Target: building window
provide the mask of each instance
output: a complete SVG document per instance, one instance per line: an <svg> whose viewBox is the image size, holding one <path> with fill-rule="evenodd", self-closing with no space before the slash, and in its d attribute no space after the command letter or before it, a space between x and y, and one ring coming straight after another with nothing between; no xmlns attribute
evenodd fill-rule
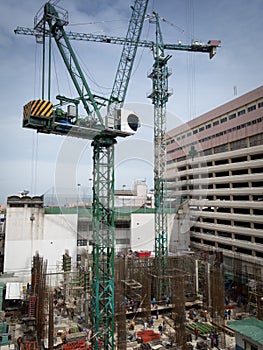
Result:
<svg viewBox="0 0 263 350"><path fill-rule="evenodd" d="M217 120L213 122L213 126L215 126L219 125L219 120Z"/></svg>
<svg viewBox="0 0 263 350"><path fill-rule="evenodd" d="M230 149L231 151L239 149L245 148L247 147L246 143L246 139L244 138L239 140L238 140L230 143Z"/></svg>
<svg viewBox="0 0 263 350"><path fill-rule="evenodd" d="M259 108L263 107L263 101L258 103L258 108Z"/></svg>
<svg viewBox="0 0 263 350"><path fill-rule="evenodd" d="M77 240L77 246L87 246L87 240L85 239L81 239Z"/></svg>
<svg viewBox="0 0 263 350"><path fill-rule="evenodd" d="M207 124L206 126L206 130L207 129L211 128L211 124Z"/></svg>
<svg viewBox="0 0 263 350"><path fill-rule="evenodd" d="M246 113L245 109L238 111L238 116L244 115Z"/></svg>
<svg viewBox="0 0 263 350"><path fill-rule="evenodd" d="M121 229L130 228L130 222L128 221L116 221L115 224L115 228Z"/></svg>
<svg viewBox="0 0 263 350"><path fill-rule="evenodd" d="M249 112L250 112L256 109L256 105L253 105L247 108L248 113Z"/></svg>
<svg viewBox="0 0 263 350"><path fill-rule="evenodd" d="M214 147L214 153L219 153L228 151L228 145L226 144L221 145L216 147Z"/></svg>
<svg viewBox="0 0 263 350"><path fill-rule="evenodd" d="M260 134L252 136L249 138L250 146L254 146L263 144L263 133L261 134Z"/></svg>
<svg viewBox="0 0 263 350"><path fill-rule="evenodd" d="M234 114L229 115L229 120L236 118L236 113L232 113Z"/></svg>
<svg viewBox="0 0 263 350"><path fill-rule="evenodd" d="M204 131L204 127L200 127L199 129L199 133L200 132Z"/></svg>
<svg viewBox="0 0 263 350"><path fill-rule="evenodd" d="M84 232L89 232L87 231L92 230L91 224L92 226L92 224L86 221L79 221L78 224L78 231L81 232L79 231Z"/></svg>
<svg viewBox="0 0 263 350"><path fill-rule="evenodd" d="M127 238L124 238L120 239L116 239L116 244L121 245L129 245L130 244L130 240Z"/></svg>
<svg viewBox="0 0 263 350"><path fill-rule="evenodd" d="M198 132L198 130L196 128L194 131L193 129L193 134L199 133Z"/></svg>
<svg viewBox="0 0 263 350"><path fill-rule="evenodd" d="M222 123L223 123L227 121L227 117L223 117L225 118L221 118L220 121Z"/></svg>
<svg viewBox="0 0 263 350"><path fill-rule="evenodd" d="M203 152L204 154L204 156L211 155L212 153L212 149L210 148L211 149L207 149Z"/></svg>

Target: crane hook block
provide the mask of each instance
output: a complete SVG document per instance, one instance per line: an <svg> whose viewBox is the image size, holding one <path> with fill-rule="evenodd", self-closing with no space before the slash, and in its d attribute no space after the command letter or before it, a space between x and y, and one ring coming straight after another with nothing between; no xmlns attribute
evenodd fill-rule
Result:
<svg viewBox="0 0 263 350"><path fill-rule="evenodd" d="M53 113L53 103L49 101L45 100L39 100L41 99L37 100L33 100L24 105L23 112L23 119L26 120L30 119L31 116L36 117L51 117Z"/></svg>

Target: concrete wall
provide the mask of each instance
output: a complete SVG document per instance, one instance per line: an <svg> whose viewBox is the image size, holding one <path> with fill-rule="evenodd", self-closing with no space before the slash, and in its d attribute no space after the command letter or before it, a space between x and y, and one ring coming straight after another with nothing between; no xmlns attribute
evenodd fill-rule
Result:
<svg viewBox="0 0 263 350"><path fill-rule="evenodd" d="M134 251L147 250L154 251L154 215L152 214L132 214L131 217L131 249Z"/></svg>
<svg viewBox="0 0 263 350"><path fill-rule="evenodd" d="M154 224L154 214L131 214L131 248L133 251L148 250L154 252L154 243L155 239ZM168 222L168 236L169 252L171 253L178 254L184 251L187 251L190 243L189 224L189 214L187 211L186 213L180 212L179 216L174 214L168 214L167 220Z"/></svg>
<svg viewBox="0 0 263 350"><path fill-rule="evenodd" d="M26 207L12 207L7 210L6 230L5 253L4 272L16 272L24 273L29 272L31 268L32 258L37 251L44 260L48 260L48 271L56 271L56 265L62 263L62 256L66 248L72 257L72 263L76 262L77 246L77 218L76 214L60 215L51 214L53 215L44 214L43 208L33 208L25 206Z"/></svg>

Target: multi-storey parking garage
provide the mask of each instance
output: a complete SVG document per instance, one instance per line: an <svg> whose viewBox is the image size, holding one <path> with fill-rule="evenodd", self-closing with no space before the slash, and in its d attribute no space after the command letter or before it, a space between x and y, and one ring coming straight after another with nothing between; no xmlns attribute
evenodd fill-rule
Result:
<svg viewBox="0 0 263 350"><path fill-rule="evenodd" d="M226 266L233 267L234 261L242 261L243 267L252 277L255 264L259 267L263 265L263 122L263 86L260 87L170 131L167 137L167 151L169 158L167 162L167 177L169 189L175 196L190 200L192 226L190 231L192 247L205 251L223 251Z"/></svg>

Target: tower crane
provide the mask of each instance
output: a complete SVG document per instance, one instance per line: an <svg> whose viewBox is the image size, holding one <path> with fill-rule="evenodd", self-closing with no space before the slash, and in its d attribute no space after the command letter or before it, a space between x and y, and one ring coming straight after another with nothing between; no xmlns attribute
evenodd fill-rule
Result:
<svg viewBox="0 0 263 350"><path fill-rule="evenodd" d="M152 90L148 97L152 99L154 107L154 188L155 212L155 253L156 275L160 279L155 281L156 287L155 287L157 299L160 299L169 294L167 277L168 273L168 233L167 210L166 206L167 198L167 192L165 176L166 160L166 104L171 93L168 88L168 78L170 74L167 64L168 60L173 56L165 55L163 39L160 27L158 12L153 12L150 18L150 22L155 23L156 30L155 31L156 40L153 52L154 62L152 70L148 77L152 79Z"/></svg>
<svg viewBox="0 0 263 350"><path fill-rule="evenodd" d="M93 252L92 275L91 319L92 323L92 349L114 349L114 147L117 137L126 137L135 133L139 126L138 116L132 112L122 109L144 21L148 0L135 0L126 36L123 43L123 47L119 64L110 97L107 99L92 93L83 73L64 27L69 23L67 11L49 2L44 5L37 14L34 21L34 31L42 35L43 53L42 99L31 101L24 106L23 121L23 127L37 130L37 132L72 136L92 140L93 154ZM77 97L73 99L58 94L59 106L55 106L50 100L50 83L51 39L55 40L56 44L77 92ZM46 39L48 39L49 56L48 79L48 99L45 100L45 54ZM86 118L79 118L78 106L81 101L86 113ZM101 111L102 107L107 107L107 116L103 117ZM62 105L67 105L67 112L63 110Z"/></svg>
<svg viewBox="0 0 263 350"><path fill-rule="evenodd" d="M167 66L168 60L173 56L169 55L165 55L165 50L172 50L209 53L210 59L214 57L217 49L220 45L220 40L210 40L207 44L197 41L192 41L191 45L183 45L182 43L174 44L164 44L160 26L159 16L157 12L153 12L149 17L151 22L155 24L156 28L155 35L155 41L141 40L137 42L137 46L151 48L153 52L154 58L153 68L149 76L152 80L153 91L147 96L152 99L154 107L154 188L155 210L155 239L156 275L160 279L156 283L156 296L159 298L169 294L167 274L168 274L168 253L167 210L166 206L167 200L167 189L165 177L166 157L166 104L171 93L168 88L168 78L170 74ZM89 33L82 33L68 32L68 38L72 40L91 41L109 44L124 44L126 39L119 37L114 37L103 35L96 35ZM18 34L31 35L37 36L38 32L34 29L19 27L14 31Z"/></svg>
<svg viewBox="0 0 263 350"><path fill-rule="evenodd" d="M165 54L165 49L170 49L197 52L209 52L210 59L215 55L217 46L220 46L220 41L214 40L210 40L207 44L203 44L197 41L192 41L191 46L173 45L165 45L163 39L160 24L160 18L158 13L154 11L150 17L150 22L155 23L155 44L152 50L154 61L152 70L148 77L152 79L152 90L148 97L151 98L154 109L154 189L155 211L155 253L156 275L157 279L155 280L156 288L156 296L160 299L169 296L168 265L168 232L167 183L165 178L166 168L166 106L168 99L172 93L168 87L168 79L171 73L168 67L168 61L173 56Z"/></svg>
<svg viewBox="0 0 263 350"><path fill-rule="evenodd" d="M139 47L144 47L152 49L154 56L154 60L153 69L149 76L152 80L153 88L152 93L147 97L151 98L154 106L154 151L155 155L154 174L154 180L155 214L155 250L158 276L160 276L161 283L158 288L159 297L168 292L167 279L168 255L167 222L167 210L165 206L166 200L166 181L164 176L165 172L166 154L166 142L165 138L166 128L166 105L170 93L168 89L168 78L170 74L166 64L171 57L171 55L165 56L165 50L171 50L208 53L210 58L213 58L220 44L220 40L210 40L206 43L195 41L188 45L180 43L176 44L164 44L160 27L158 14L154 12L152 17L153 21L156 25L156 36L155 41L141 40L135 41L130 38L117 37L102 35L96 35L88 33L65 32L66 35L69 40L75 40L99 42L107 44L117 44ZM44 36L50 36L48 28L44 31L36 27L34 29L23 27L16 27L15 34L32 35L36 36L37 40L44 40ZM116 97L113 88L108 109L110 111L109 106L118 105L120 100ZM94 203L94 210L99 207ZM114 86L125 86L117 83ZM94 185L99 180L94 179ZM94 212L95 217L100 213ZM130 80L126 74L126 81ZM119 120L116 125L118 130ZM96 193L100 193L99 188ZM93 168L96 169L96 163ZM117 82L117 74L115 81ZM119 119L115 118L115 122ZM71 129L71 133L75 131ZM115 136L123 136L118 134Z"/></svg>

